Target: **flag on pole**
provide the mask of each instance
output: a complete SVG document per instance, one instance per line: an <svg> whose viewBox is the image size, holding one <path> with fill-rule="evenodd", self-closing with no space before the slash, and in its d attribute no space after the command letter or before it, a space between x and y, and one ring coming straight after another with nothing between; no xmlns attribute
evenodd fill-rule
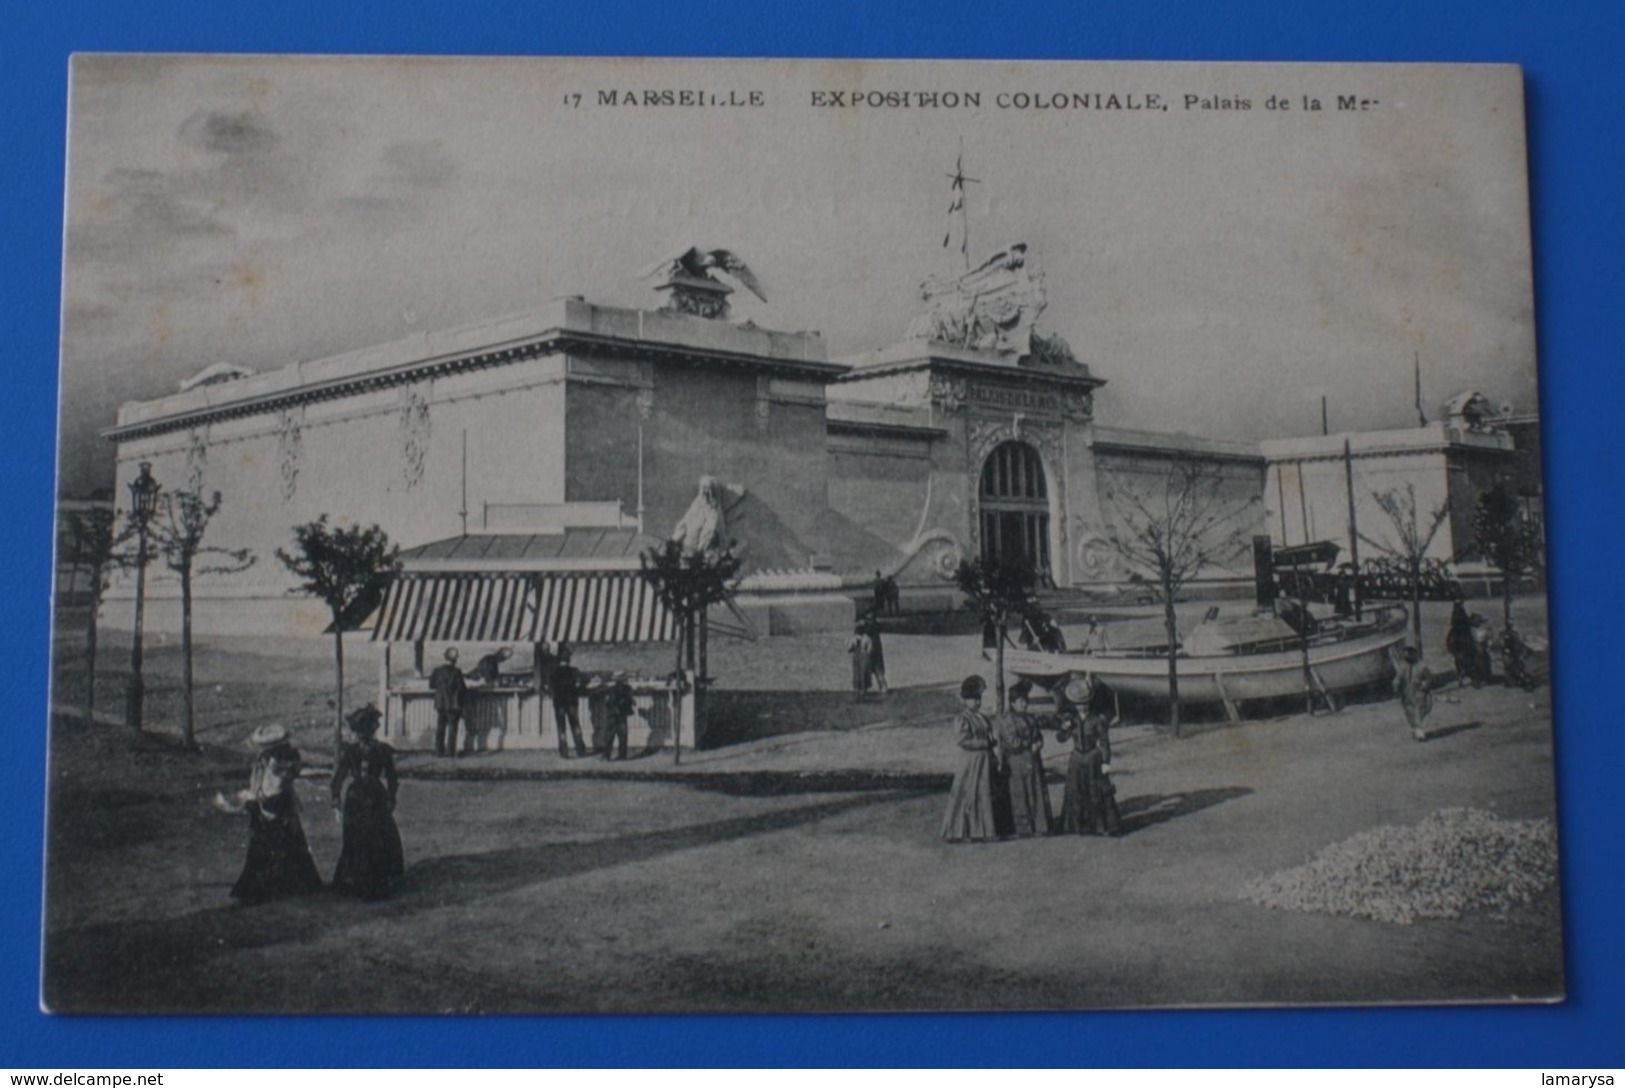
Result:
<svg viewBox="0 0 1625 1088"><path fill-rule="evenodd" d="M955 172L950 176L951 184L951 195L950 204L947 210L950 216L957 213L960 218L961 240L960 250L968 266L968 224L966 220L965 188L967 182L975 182L979 179L969 178L963 174L963 154L962 149L956 159ZM944 237L943 247L948 248L952 235L952 225Z"/></svg>

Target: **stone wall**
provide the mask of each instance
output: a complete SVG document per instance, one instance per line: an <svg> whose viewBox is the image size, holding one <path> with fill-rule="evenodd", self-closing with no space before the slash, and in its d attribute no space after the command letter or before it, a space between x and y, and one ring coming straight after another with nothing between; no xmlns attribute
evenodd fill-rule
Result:
<svg viewBox="0 0 1625 1088"><path fill-rule="evenodd" d="M614 359L593 361L589 368L573 360L566 413L568 501L621 500L629 514L637 508L638 428L643 430L643 491L645 532L660 538L669 534L696 496L699 478L707 474L745 493L728 511L728 531L746 547L747 570L806 568L827 552L824 403L821 383L770 379L742 368L673 364L649 366ZM646 419L638 408L640 395L649 406Z"/></svg>
<svg viewBox="0 0 1625 1088"><path fill-rule="evenodd" d="M207 545L252 549L258 560L246 573L198 578L195 590L201 599L282 602L294 579L274 557L276 547L291 548L293 527L326 514L335 525L379 524L395 543L408 547L460 534L463 499L463 434L467 433L467 499L470 526L479 526L484 502L558 502L564 499L563 359L546 358L309 404L283 413L254 415L120 443L116 494L124 507L139 461L151 461L154 475L167 491L199 482L205 495L219 490L223 505L208 528ZM149 569L148 598L160 600L179 593L174 576L160 568ZM115 600L133 593L132 575L115 577L108 596Z"/></svg>

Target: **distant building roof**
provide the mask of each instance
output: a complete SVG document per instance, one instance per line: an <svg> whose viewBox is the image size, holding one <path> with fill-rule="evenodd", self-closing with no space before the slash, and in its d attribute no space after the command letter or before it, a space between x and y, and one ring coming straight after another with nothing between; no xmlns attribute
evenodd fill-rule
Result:
<svg viewBox="0 0 1625 1088"><path fill-rule="evenodd" d="M1103 380L1092 376L1088 366L1073 359L1042 364L1025 362L1010 356L932 341L915 340L840 359L849 369L836 380L837 384L856 383L903 372L925 369L957 372L973 376L1070 385L1091 390L1107 383Z"/></svg>
<svg viewBox="0 0 1625 1088"><path fill-rule="evenodd" d="M404 571L494 571L639 570L639 554L661 542L632 528L572 528L556 533L509 533L469 534L437 541L401 551Z"/></svg>
<svg viewBox="0 0 1625 1088"><path fill-rule="evenodd" d="M1170 457L1184 455L1258 462L1262 463L1264 456L1257 443L1206 438L1179 433L1160 432L1101 426L1095 426L1093 446L1098 451L1110 450L1152 456L1160 455Z"/></svg>
<svg viewBox="0 0 1625 1088"><path fill-rule="evenodd" d="M201 386L211 386L252 377L257 373L254 369L223 361L212 364L191 377L178 384L178 391L184 393Z"/></svg>

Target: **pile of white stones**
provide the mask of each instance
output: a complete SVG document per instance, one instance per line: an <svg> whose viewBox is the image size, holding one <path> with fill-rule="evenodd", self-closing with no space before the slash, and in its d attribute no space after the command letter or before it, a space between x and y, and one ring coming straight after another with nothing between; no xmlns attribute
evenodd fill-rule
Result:
<svg viewBox="0 0 1625 1088"><path fill-rule="evenodd" d="M1556 882L1558 853L1555 827L1551 819L1508 821L1481 809L1449 808L1434 812L1412 827L1385 826L1366 831L1323 849L1306 864L1253 880L1242 890L1242 898L1276 909L1351 916L1408 925L1420 919L1458 918L1469 913L1503 914Z"/></svg>

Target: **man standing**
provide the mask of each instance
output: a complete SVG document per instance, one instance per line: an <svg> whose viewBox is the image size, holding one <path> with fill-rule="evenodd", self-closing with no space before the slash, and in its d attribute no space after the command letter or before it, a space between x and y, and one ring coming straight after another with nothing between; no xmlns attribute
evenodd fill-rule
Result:
<svg viewBox="0 0 1625 1088"><path fill-rule="evenodd" d="M589 754L581 730L579 714L579 702L581 683L580 672L571 665L571 648L562 642L558 648L551 683L560 758L570 758L566 735L567 723L578 756L584 757Z"/></svg>
<svg viewBox="0 0 1625 1088"><path fill-rule="evenodd" d="M607 720L605 727L602 758L606 761L616 758L623 760L627 759L629 719L635 711L635 696L625 674L617 672L604 703ZM618 757L612 755L618 740L620 752Z"/></svg>
<svg viewBox="0 0 1625 1088"><path fill-rule="evenodd" d="M512 655L512 649L505 646L492 653L483 656L470 676L481 681L485 685L495 685L502 677L501 667Z"/></svg>
<svg viewBox="0 0 1625 1088"><path fill-rule="evenodd" d="M457 738L466 688L464 674L457 666L458 650L450 646L444 653L445 663L437 667L430 676L430 687L433 693L437 722L435 741L436 756L456 758L457 753Z"/></svg>

